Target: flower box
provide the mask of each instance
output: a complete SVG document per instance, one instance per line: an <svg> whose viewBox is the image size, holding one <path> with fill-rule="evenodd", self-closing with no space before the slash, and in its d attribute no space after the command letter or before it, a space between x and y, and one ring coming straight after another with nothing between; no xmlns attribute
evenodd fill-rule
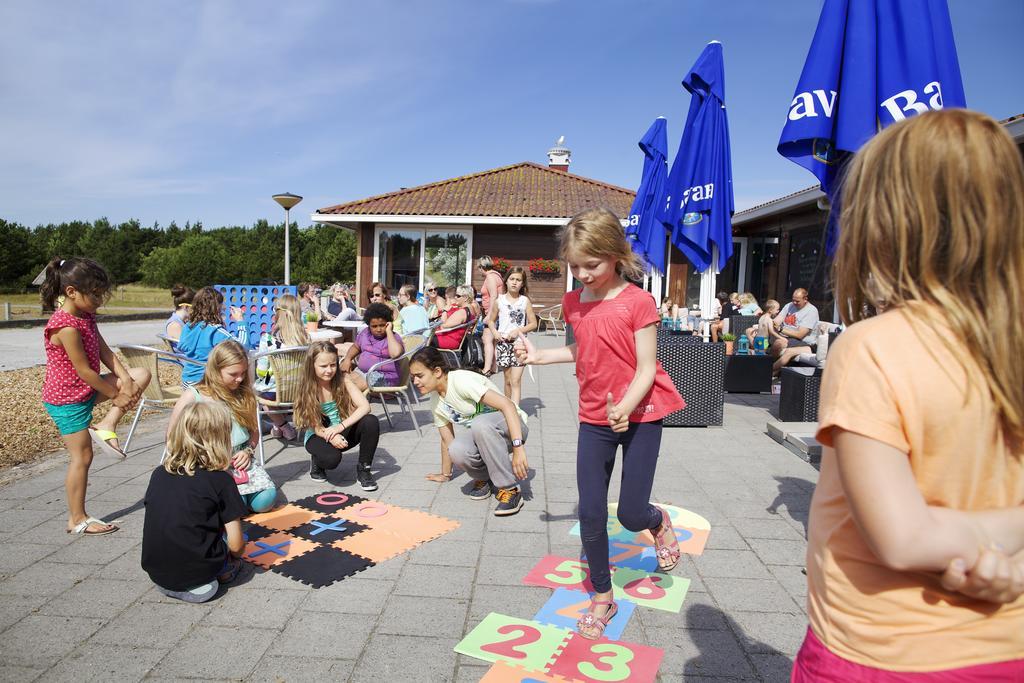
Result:
<svg viewBox="0 0 1024 683"><path fill-rule="evenodd" d="M561 262L555 259L536 258L530 260L528 266L531 275L538 276L557 276L561 271Z"/></svg>

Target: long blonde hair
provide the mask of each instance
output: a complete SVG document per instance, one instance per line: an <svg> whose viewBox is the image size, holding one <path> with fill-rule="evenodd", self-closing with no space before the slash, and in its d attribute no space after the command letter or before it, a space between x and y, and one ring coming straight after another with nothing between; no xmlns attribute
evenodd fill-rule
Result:
<svg viewBox="0 0 1024 683"><path fill-rule="evenodd" d="M599 258L614 258L616 262L616 270L618 274L627 279L635 281L643 279L644 267L638 256L633 252L626 238L624 230L618 217L608 209L598 208L584 211L575 215L557 232L560 258L567 259L570 250L575 249L584 254Z"/></svg>
<svg viewBox="0 0 1024 683"><path fill-rule="evenodd" d="M196 469L215 471L226 469L231 460L231 414L226 405L212 402L194 402L186 406L170 430L167 443L167 455L163 463L164 469L171 474L192 476Z"/></svg>
<svg viewBox="0 0 1024 683"><path fill-rule="evenodd" d="M315 369L315 363L318 356L323 353L333 356L336 365L338 361L338 351L332 343L324 341L311 343L306 353L302 378L293 414L295 424L298 428L313 430L322 426L321 395ZM339 367L331 381L330 388L331 396L337 407L340 419L345 419L352 411L352 402L346 386L344 385L345 375Z"/></svg>
<svg viewBox="0 0 1024 683"><path fill-rule="evenodd" d="M301 321L301 306L298 298L290 294L283 294L277 300L275 305L276 319L276 332L278 338L284 346L304 346L310 344L310 337Z"/></svg>
<svg viewBox="0 0 1024 683"><path fill-rule="evenodd" d="M236 422L247 429L251 435L259 433L256 418L256 404L251 378L248 373L238 387L233 390L225 386L221 377L221 370L234 364L242 364L248 367L248 357L246 351L236 340L225 340L214 347L208 358L204 375L197 386L199 390L213 400L224 403L229 409Z"/></svg>
<svg viewBox="0 0 1024 683"><path fill-rule="evenodd" d="M853 160L844 183L840 219L840 236L833 276L842 319L848 324L866 318L879 304L889 309L920 301L939 313L953 334L944 333L941 324L927 316L909 316L920 334L927 334L944 344L947 362L960 363L967 372L969 389L976 386L966 362L976 363L982 377L982 389L990 392L1005 439L1019 445L1024 439L1024 262L1024 162L1009 135L989 116L961 109L927 112L891 126L869 141ZM971 348L971 361L965 361L963 348Z"/></svg>

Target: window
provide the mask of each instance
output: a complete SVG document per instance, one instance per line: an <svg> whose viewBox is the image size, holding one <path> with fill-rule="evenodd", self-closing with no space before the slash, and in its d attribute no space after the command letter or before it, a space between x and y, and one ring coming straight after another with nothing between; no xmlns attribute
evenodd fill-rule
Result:
<svg viewBox="0 0 1024 683"><path fill-rule="evenodd" d="M426 238L424 264L425 276L423 281L432 281L439 286L446 286L462 284L467 280L467 269L469 257L468 248L468 237L465 233L457 232L426 232Z"/></svg>
<svg viewBox="0 0 1024 683"><path fill-rule="evenodd" d="M439 229L435 226L428 228L417 228L408 226L377 227L375 235L374 279L383 283L393 292L405 284L412 284L421 292L426 281L432 281L441 286L464 284L471 281L471 265L470 258L472 238L471 228Z"/></svg>
<svg viewBox="0 0 1024 683"><path fill-rule="evenodd" d="M422 233L418 231L395 231L381 230L378 236L378 280L393 292L402 286L408 284L419 286L419 270Z"/></svg>

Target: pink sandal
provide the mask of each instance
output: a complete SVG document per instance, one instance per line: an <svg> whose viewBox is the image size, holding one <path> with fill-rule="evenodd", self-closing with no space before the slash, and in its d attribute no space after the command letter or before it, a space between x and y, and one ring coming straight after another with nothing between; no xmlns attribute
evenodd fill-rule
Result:
<svg viewBox="0 0 1024 683"><path fill-rule="evenodd" d="M612 600L600 600L594 599L591 603L591 607L589 611L577 620L577 632L581 637L591 640L598 640L602 635L607 625L617 613L617 604ZM607 612L601 617L597 617L592 610L596 605L609 605ZM596 635L587 635L582 629L596 629Z"/></svg>
<svg viewBox="0 0 1024 683"><path fill-rule="evenodd" d="M654 543L660 571L668 572L676 567L680 559L681 553L670 517L665 509L659 508L662 515L662 523L654 534ZM667 562L671 564L661 564Z"/></svg>

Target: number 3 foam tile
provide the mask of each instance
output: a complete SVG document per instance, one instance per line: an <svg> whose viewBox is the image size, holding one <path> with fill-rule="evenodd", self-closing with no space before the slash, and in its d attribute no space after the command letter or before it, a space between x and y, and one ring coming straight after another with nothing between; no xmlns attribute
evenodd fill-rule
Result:
<svg viewBox="0 0 1024 683"><path fill-rule="evenodd" d="M481 679L479 683L569 683L566 679L535 671L529 670L500 661L494 663Z"/></svg>
<svg viewBox="0 0 1024 683"><path fill-rule="evenodd" d="M589 568L586 562L552 555L547 555L538 562L523 579L523 584L557 589L562 588L591 593L595 592L590 580Z"/></svg>
<svg viewBox="0 0 1024 683"><path fill-rule="evenodd" d="M615 570L612 575L613 593L616 600L623 599L630 600L638 605L675 613L679 612L691 581L686 578L625 568Z"/></svg>
<svg viewBox="0 0 1024 683"><path fill-rule="evenodd" d="M586 612L590 605L591 596L577 591L560 588L553 593L547 602L534 617L534 621L568 629L575 629L577 620ZM619 640L634 611L636 606L633 602L623 599L617 599L618 611L616 615L608 624L604 632L604 638L615 641Z"/></svg>
<svg viewBox="0 0 1024 683"><path fill-rule="evenodd" d="M568 630L528 620L515 618L497 613L490 613L454 647L454 652L491 662L504 661L531 669L544 671L550 667L557 653L566 643L570 634Z"/></svg>
<svg viewBox="0 0 1024 683"><path fill-rule="evenodd" d="M606 639L588 640L574 633L548 670L548 674L586 683L647 683L655 681L664 653L663 649L626 642L611 642Z"/></svg>

